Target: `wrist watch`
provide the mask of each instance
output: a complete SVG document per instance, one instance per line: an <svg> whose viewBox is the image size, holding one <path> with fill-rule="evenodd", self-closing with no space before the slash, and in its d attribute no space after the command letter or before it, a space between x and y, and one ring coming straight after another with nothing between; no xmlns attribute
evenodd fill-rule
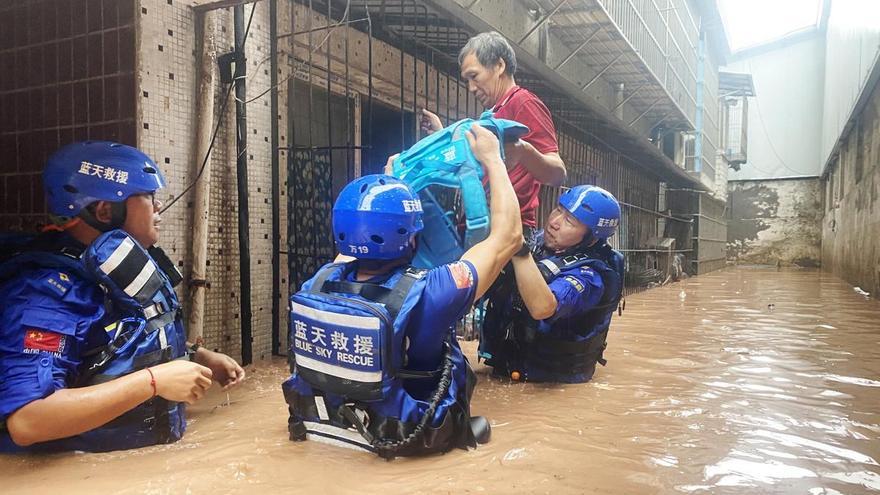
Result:
<svg viewBox="0 0 880 495"><path fill-rule="evenodd" d="M530 254L531 254L531 249L528 243L524 240L523 239L522 245L518 251L516 252L514 256L519 257L524 257Z"/></svg>

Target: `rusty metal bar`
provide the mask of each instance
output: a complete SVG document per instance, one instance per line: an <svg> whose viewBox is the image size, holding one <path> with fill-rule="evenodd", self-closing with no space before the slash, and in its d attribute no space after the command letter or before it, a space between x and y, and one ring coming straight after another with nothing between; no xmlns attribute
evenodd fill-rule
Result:
<svg viewBox="0 0 880 495"><path fill-rule="evenodd" d="M625 207L630 208L654 215L655 216L686 223L693 223L693 219L687 219L670 215L664 214L664 213L652 210L628 203L618 199L618 203Z"/></svg>
<svg viewBox="0 0 880 495"><path fill-rule="evenodd" d="M373 66L373 56L372 43L373 39L372 22L370 15L369 5L365 4L365 8L368 30L368 88L367 119L368 135L366 163L371 163L372 155L373 133L373 124L372 120L373 114L373 78L372 74ZM365 161L362 156L362 163Z"/></svg>
<svg viewBox="0 0 880 495"><path fill-rule="evenodd" d="M365 21L369 20L366 17L334 23L319 27L301 31L285 33L277 36L276 39L281 39L293 36L296 36L313 32L328 30L332 30L338 27L345 26L356 23Z"/></svg>
<svg viewBox="0 0 880 495"><path fill-rule="evenodd" d="M344 88L346 108L346 146L349 148L346 152L346 180L350 181L355 178L357 174L354 169L354 156L351 148L352 144L352 127L354 123L352 122L353 114L351 109L350 72L350 58L349 54L350 48L350 29L345 28L344 47L345 83ZM351 0L347 0L345 14L346 19L350 14L351 4ZM355 124L354 126L359 129L359 125ZM360 114L356 115L359 119ZM359 140L357 144L361 144Z"/></svg>
<svg viewBox="0 0 880 495"><path fill-rule="evenodd" d="M331 37L334 30L329 30L325 38L322 42L326 49L325 53L326 61L326 87L327 137L328 147L332 150L333 146L333 127L334 121L333 117L332 104L333 95L332 88L332 57L331 48L332 42ZM334 157L332 151L328 152L327 157L329 165L329 172L332 182L334 170ZM332 20L332 2L328 1L326 14L328 22ZM345 15L349 15L346 10Z"/></svg>
<svg viewBox="0 0 880 495"><path fill-rule="evenodd" d="M403 48L403 44L401 39L400 54L399 81L400 87L399 103L400 117L400 133L401 149L406 149L405 138L405 115L404 111L405 103L404 93L405 67L405 52ZM387 25L384 18L384 10L385 2L383 2L383 25ZM401 11L403 14L404 10L403 5L401 3Z"/></svg>
<svg viewBox="0 0 880 495"><path fill-rule="evenodd" d="M192 8L194 12L201 12L242 5L256 2L260 0L216 0L218 1L210 2L205 4L193 6Z"/></svg>
<svg viewBox="0 0 880 495"><path fill-rule="evenodd" d="M412 70L412 111L414 117L417 112L418 101L418 45L412 47L412 61L413 65ZM412 0L413 15L414 17L418 16L418 5L416 0ZM414 135L412 144L414 144L417 139L417 133L413 130ZM406 143L404 142L403 148L406 149L407 147ZM404 115L403 109L401 107L402 115ZM400 83L404 83L402 79Z"/></svg>

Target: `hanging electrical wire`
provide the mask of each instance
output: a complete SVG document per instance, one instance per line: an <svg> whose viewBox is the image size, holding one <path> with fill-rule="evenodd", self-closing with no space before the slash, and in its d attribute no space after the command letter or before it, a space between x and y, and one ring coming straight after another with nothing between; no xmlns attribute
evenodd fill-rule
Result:
<svg viewBox="0 0 880 495"><path fill-rule="evenodd" d="M228 84L222 101L218 119L213 132L210 143L203 159L197 175L183 191L160 210L160 214L165 212L192 189L201 177L206 167L215 143L220 128L224 120L231 92L234 87L236 80L245 76L239 76ZM255 4L252 8L245 31L242 44L242 51L244 50L244 46L248 38L251 25L257 7Z"/></svg>
<svg viewBox="0 0 880 495"><path fill-rule="evenodd" d="M777 151L770 136L763 118L759 103L759 97L753 98L755 109L764 132L765 137L771 150L783 168L798 176L806 175L804 172L795 170L789 166L787 164ZM750 73L754 73L750 61L747 63ZM772 176L776 174L764 172L765 175ZM762 172L762 171L753 165L750 166Z"/></svg>
<svg viewBox="0 0 880 495"><path fill-rule="evenodd" d="M316 53L327 41L336 29L344 25L350 25L359 22L367 21L370 24L369 14L365 17L352 20L348 20L350 9L350 0L346 3L346 6L343 17L340 21L327 26L301 31L279 36L279 38L304 34L321 30L328 30L322 41L310 49L311 53ZM274 89L286 83L296 73L295 70L282 80L266 89L255 96L245 101L245 103L250 103L264 96ZM268 56L258 64L257 68L268 60ZM278 53L286 55L290 54L286 52L282 51Z"/></svg>

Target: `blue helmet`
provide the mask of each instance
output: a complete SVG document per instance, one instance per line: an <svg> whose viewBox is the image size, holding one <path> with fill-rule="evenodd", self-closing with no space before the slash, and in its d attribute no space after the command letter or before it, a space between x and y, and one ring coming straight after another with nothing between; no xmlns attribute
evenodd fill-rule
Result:
<svg viewBox="0 0 880 495"><path fill-rule="evenodd" d="M607 191L599 187L591 185L579 185L570 189L559 197L559 205L576 217L581 223L587 226L595 237L599 239L606 239L614 235L619 224L620 216L620 207L614 196Z"/></svg>
<svg viewBox="0 0 880 495"><path fill-rule="evenodd" d="M44 186L50 212L60 217L72 217L80 214L84 207L96 201L120 202L133 195L153 192L165 186L165 180L155 162L148 156L137 149L126 145L104 141L86 141L67 145L58 150L49 158L43 173Z"/></svg>
<svg viewBox="0 0 880 495"><path fill-rule="evenodd" d="M342 189L335 203L333 211L333 230L335 242L340 253L362 259L389 260L411 255L411 240L423 228L421 203L417 194L405 183L391 176L376 174L357 178Z"/></svg>

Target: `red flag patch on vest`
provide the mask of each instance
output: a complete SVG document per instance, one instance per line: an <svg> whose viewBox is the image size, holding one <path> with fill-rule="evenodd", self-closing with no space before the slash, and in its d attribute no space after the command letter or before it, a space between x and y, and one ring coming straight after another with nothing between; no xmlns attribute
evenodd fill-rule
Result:
<svg viewBox="0 0 880 495"><path fill-rule="evenodd" d="M25 330L24 345L25 350L37 351L60 352L63 350L65 342L65 336L61 334L34 328Z"/></svg>
<svg viewBox="0 0 880 495"><path fill-rule="evenodd" d="M473 275L469 266L465 263L460 261L447 265L456 287L460 289L470 288L473 284Z"/></svg>

